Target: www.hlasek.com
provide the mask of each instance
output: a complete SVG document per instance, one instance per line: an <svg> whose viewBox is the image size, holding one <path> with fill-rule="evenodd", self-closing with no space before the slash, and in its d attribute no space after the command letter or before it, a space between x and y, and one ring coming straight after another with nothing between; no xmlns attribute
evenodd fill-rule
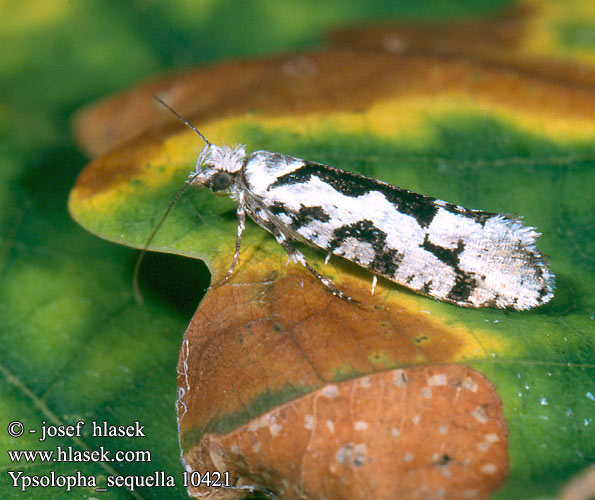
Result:
<svg viewBox="0 0 595 500"><path fill-rule="evenodd" d="M30 474L28 466L25 470L12 470L6 471L13 487L23 492L35 488L58 488L68 491L78 488L93 488L98 492L106 492L110 487L126 488L132 491L142 487L174 487L176 483L174 476L167 474L163 471L154 471L148 475L110 475L101 477L101 483L106 485L99 488L95 475L85 475L79 470L58 473L52 470L45 474ZM85 445L80 439L76 446L57 446L53 449L33 450L7 450L9 460L13 463L37 463L41 464L76 463L100 463L151 462L151 453L147 450L110 450L101 445L95 449L79 449ZM86 434L84 430L86 423L82 420L73 425L49 425L44 421L40 427L39 443L56 438L104 437L117 438L134 438L145 437L144 425L140 425L138 421L126 426L111 425L106 422L90 422ZM212 472L184 471L182 475L182 486L230 487L229 472ZM25 434L25 425L19 421L12 421L8 427L8 434L15 439ZM31 434L37 434L37 428L31 428L27 431Z"/></svg>

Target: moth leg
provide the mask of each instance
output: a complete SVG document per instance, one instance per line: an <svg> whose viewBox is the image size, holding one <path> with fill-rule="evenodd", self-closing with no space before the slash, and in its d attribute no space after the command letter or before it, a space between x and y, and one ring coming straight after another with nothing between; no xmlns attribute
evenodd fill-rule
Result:
<svg viewBox="0 0 595 500"><path fill-rule="evenodd" d="M228 281L233 274L236 266L239 260L241 245L242 235L245 228L245 197L244 192L240 191L238 195L237 220L237 235L234 255L226 276L211 286L211 288L217 287Z"/></svg>
<svg viewBox="0 0 595 500"><path fill-rule="evenodd" d="M331 280L318 273L306 260L303 254L292 245L284 234L276 227L271 227L271 230L277 241L287 252L291 261L301 264L311 273L334 295L349 302L357 303L358 301L340 291Z"/></svg>

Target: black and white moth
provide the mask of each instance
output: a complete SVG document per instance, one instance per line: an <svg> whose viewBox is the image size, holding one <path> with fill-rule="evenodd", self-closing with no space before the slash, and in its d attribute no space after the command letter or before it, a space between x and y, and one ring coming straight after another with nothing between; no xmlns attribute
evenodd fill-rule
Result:
<svg viewBox="0 0 595 500"><path fill-rule="evenodd" d="M191 173L187 186L206 187L217 193L228 193L237 203L237 235L235 252L225 281L231 276L238 261L246 214L260 226L270 232L287 252L291 260L306 267L335 295L347 298L333 283L310 266L303 255L291 242L299 242L322 250L328 254L342 257L363 267L375 274L429 297L464 307L491 307L524 310L546 304L554 295L554 277L536 246L539 233L510 216L469 209L407 190L351 172L269 151L257 151L247 155L244 144L232 147L213 145L195 128L174 112L185 123L201 136L206 145L198 157L195 171Z"/></svg>

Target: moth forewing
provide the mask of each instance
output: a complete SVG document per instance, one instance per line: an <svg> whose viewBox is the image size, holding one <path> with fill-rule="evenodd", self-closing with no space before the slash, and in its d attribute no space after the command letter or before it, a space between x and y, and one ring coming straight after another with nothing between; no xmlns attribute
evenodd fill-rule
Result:
<svg viewBox="0 0 595 500"><path fill-rule="evenodd" d="M553 276L535 246L539 234L516 219L500 214L468 209L353 173L277 153L258 151L247 156L242 145L234 148L211 146L202 167L201 183L212 187L213 181L222 172L231 172L235 177L229 189L238 202L238 215L245 213L260 226L272 233L294 261L305 265L334 293L342 295L331 282L314 271L301 253L292 245L292 241L300 241L331 254L342 257L394 282L433 298L466 307L493 307L523 310L538 306L550 300L553 295ZM237 260L243 224L238 231L234 264Z"/></svg>

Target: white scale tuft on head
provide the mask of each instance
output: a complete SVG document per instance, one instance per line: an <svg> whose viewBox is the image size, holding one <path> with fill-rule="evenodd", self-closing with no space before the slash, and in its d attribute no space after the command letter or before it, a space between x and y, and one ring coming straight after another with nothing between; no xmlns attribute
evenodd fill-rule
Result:
<svg viewBox="0 0 595 500"><path fill-rule="evenodd" d="M210 165L216 169L226 171L231 173L239 171L242 167L244 159L246 155L246 146L244 145L238 144L231 147L224 145L220 146L210 145L204 154L201 162L202 166L206 164Z"/></svg>

